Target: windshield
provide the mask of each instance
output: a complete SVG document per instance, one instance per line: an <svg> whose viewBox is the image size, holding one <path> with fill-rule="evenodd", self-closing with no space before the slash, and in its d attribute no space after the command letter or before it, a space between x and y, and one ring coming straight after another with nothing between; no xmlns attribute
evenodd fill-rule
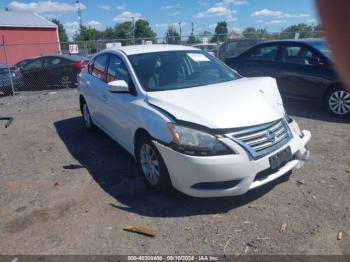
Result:
<svg viewBox="0 0 350 262"><path fill-rule="evenodd" d="M162 52L133 55L129 56L130 61L143 87L147 91L160 91L187 88L230 81L240 78L232 70L208 54L202 51L170 51L168 52Z"/></svg>
<svg viewBox="0 0 350 262"><path fill-rule="evenodd" d="M324 41L312 41L314 42L310 42L310 45L317 49L327 57L327 58L332 59L332 54L326 42Z"/></svg>

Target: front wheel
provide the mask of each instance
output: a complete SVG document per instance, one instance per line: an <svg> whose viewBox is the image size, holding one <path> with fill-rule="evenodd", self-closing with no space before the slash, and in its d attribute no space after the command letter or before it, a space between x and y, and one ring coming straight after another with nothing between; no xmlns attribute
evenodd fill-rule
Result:
<svg viewBox="0 0 350 262"><path fill-rule="evenodd" d="M137 141L136 154L136 159L139 166L141 172L148 186L157 191L161 192L165 192L171 190L171 184L169 175L167 169L163 160L160 154L157 149L154 145L149 136L144 136Z"/></svg>
<svg viewBox="0 0 350 262"><path fill-rule="evenodd" d="M344 117L346 117L350 116L350 93L339 87L333 89L328 93L327 100L326 99L328 109L331 113L337 116Z"/></svg>
<svg viewBox="0 0 350 262"><path fill-rule="evenodd" d="M81 106L81 110L83 118L84 123L86 128L89 130L93 130L95 127L92 120L89 109L88 108L87 103L84 101L83 101Z"/></svg>

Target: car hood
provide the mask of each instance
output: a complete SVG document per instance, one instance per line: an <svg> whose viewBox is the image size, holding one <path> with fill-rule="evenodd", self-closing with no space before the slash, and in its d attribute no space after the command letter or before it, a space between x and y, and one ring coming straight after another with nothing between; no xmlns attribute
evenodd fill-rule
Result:
<svg viewBox="0 0 350 262"><path fill-rule="evenodd" d="M198 87L174 90L154 92L148 92L146 100L151 104L166 111L178 120L190 122L216 129L223 128L231 128L251 126L269 122L280 119L284 116L284 110L281 97L279 93L275 79L268 77L258 77L254 78L241 78L237 80Z"/></svg>

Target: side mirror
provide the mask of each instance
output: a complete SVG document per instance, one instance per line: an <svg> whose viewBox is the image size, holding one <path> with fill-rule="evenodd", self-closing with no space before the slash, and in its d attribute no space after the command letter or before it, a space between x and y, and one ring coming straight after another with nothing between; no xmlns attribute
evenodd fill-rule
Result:
<svg viewBox="0 0 350 262"><path fill-rule="evenodd" d="M124 93L129 92L129 87L126 81L122 80L116 80L108 83L108 91L112 93Z"/></svg>

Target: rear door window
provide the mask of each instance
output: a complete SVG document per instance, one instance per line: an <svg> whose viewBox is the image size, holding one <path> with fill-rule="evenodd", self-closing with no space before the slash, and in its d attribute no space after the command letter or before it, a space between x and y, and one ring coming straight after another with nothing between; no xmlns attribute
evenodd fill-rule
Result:
<svg viewBox="0 0 350 262"><path fill-rule="evenodd" d="M248 60L263 61L276 61L277 57L278 50L278 46L276 45L267 45L269 46L264 46L255 48L248 56Z"/></svg>
<svg viewBox="0 0 350 262"><path fill-rule="evenodd" d="M106 76L105 72L108 59L108 54L101 54L95 58L91 74L102 81L106 82Z"/></svg>
<svg viewBox="0 0 350 262"><path fill-rule="evenodd" d="M282 53L281 58L282 62L287 63L297 64L304 65L311 65L309 61L311 61L308 59L313 59L319 62L321 62L321 58L307 47L298 45L284 45L282 49Z"/></svg>

